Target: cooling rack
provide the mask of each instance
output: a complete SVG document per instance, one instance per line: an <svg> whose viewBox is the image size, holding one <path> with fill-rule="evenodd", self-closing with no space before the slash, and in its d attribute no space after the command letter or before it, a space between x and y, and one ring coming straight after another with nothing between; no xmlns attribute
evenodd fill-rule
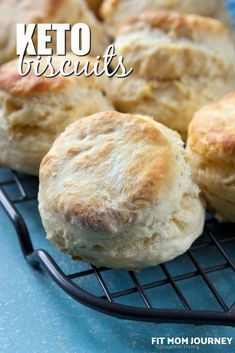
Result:
<svg viewBox="0 0 235 353"><path fill-rule="evenodd" d="M235 0L225 0L225 3L227 7L228 11L232 21L233 27L235 30Z"/></svg>
<svg viewBox="0 0 235 353"><path fill-rule="evenodd" d="M33 235L29 231L25 221L26 213L18 209L20 205L34 201L33 212L37 216L37 195L38 179L0 168L0 203L15 228L24 257L31 266L44 269L55 283L76 301L98 311L123 319L160 323L180 323L220 325L235 326L235 304L233 296L235 292L234 264L235 252L235 225L229 224L218 224L212 217L208 216L203 234L188 252L175 260L165 264L139 272L140 273L113 270L105 268L97 268L91 265L82 271L78 262L72 264L78 269L67 274L47 250L33 247ZM110 284L107 276L111 272L115 278ZM115 288L115 283L122 283L122 288ZM223 290L223 281L226 281L226 290ZM92 289L99 287L99 294ZM67 261L72 262L68 256L66 256ZM31 186L30 193L28 187L29 182ZM193 306L190 301L193 295ZM123 280L123 276L129 280Z"/></svg>

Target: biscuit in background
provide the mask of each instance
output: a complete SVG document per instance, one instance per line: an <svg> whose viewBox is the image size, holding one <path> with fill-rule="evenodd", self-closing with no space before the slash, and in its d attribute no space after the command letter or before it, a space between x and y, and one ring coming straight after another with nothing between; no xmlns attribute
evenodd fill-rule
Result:
<svg viewBox="0 0 235 353"><path fill-rule="evenodd" d="M106 23L108 28L111 33L115 33L115 27L121 23L124 20L135 15L139 15L143 12L150 11L158 11L160 10L195 14L208 17L216 18L221 20L227 25L231 28L231 22L227 12L225 6L224 0L138 0L104 0L100 13L102 17Z"/></svg>
<svg viewBox="0 0 235 353"><path fill-rule="evenodd" d="M0 165L9 167L16 170L37 175L42 158L47 153L55 139L66 126L77 119L96 112L114 109L112 104L109 98L110 82L106 76L98 77L94 76L88 77L83 76L77 77L73 76L67 77L58 76L53 78L37 77L32 73L25 77L19 76L17 69L17 59L1 66L0 71ZM64 59L54 58L53 63L55 67ZM81 64L89 59L92 66L92 58L86 57L84 59L80 58Z"/></svg>
<svg viewBox="0 0 235 353"><path fill-rule="evenodd" d="M196 111L204 105L219 99L235 88L234 68L235 54L234 47L227 29L220 21L195 15L188 15L170 12L147 12L137 16L130 18L119 27L114 43L117 54L124 56L127 69L134 68L133 73L128 77L124 79L113 78L112 83L114 104L118 110L122 112L146 114L151 116L156 120L179 132L185 140L187 133L188 125Z"/></svg>
<svg viewBox="0 0 235 353"><path fill-rule="evenodd" d="M235 93L231 93L217 103L211 104L203 108L196 113L189 127L187 147L187 157L192 166L194 179L199 185L208 204L209 209L215 212L216 217L221 221L235 222Z"/></svg>
<svg viewBox="0 0 235 353"><path fill-rule="evenodd" d="M103 1L104 0L86 0L89 7L96 15L98 17L99 17L99 13L100 7Z"/></svg>
<svg viewBox="0 0 235 353"><path fill-rule="evenodd" d="M1 25L0 38L0 65L16 57L16 23L68 23L72 25L79 22L83 22L90 26L92 33L92 38L91 55L102 55L109 42L108 37L103 26L89 9L84 0L42 0L38 1L26 0L0 0L0 21ZM66 43L70 43L69 37Z"/></svg>
<svg viewBox="0 0 235 353"><path fill-rule="evenodd" d="M58 138L49 152L44 158L40 168L39 208L48 239L54 243L59 249L73 256L73 258L89 262L97 266L128 269L140 269L170 260L186 251L203 230L205 212L199 197L199 190L191 178L191 170L185 159L183 143L178 134L149 118L137 115L128 115L115 112L103 112L79 120L68 127Z"/></svg>

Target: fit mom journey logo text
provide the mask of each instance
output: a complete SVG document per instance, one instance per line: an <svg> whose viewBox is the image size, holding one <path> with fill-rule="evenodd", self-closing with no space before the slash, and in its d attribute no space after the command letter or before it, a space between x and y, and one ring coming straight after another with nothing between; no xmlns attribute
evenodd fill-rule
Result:
<svg viewBox="0 0 235 353"><path fill-rule="evenodd" d="M212 345L210 346L217 345L232 345L233 341L233 337L152 337L151 340L151 344L155 346L162 346L166 345L167 346L189 346Z"/></svg>
<svg viewBox="0 0 235 353"><path fill-rule="evenodd" d="M18 63L18 74L23 77L33 72L35 76L43 76L50 78L60 75L65 77L73 75L78 76L84 75L88 77L92 75L99 76L104 75L111 77L115 76L121 78L129 76L132 72L133 68L127 70L125 66L123 57L116 55L114 45L109 46L103 56L96 56L94 61L91 66L89 60L81 65L80 60L76 60L65 57L69 52L73 53L75 57L83 57L88 55L91 49L91 38L92 34L89 26L84 23L77 23L72 26L68 23L58 24L52 24L48 23L40 24L21 24L16 24L16 53L19 58ZM58 67L54 67L53 60L54 56L64 57Z"/></svg>

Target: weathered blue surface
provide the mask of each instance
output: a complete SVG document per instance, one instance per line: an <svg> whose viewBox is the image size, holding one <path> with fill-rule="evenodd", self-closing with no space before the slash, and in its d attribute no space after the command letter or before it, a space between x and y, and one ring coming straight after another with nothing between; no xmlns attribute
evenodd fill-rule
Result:
<svg viewBox="0 0 235 353"><path fill-rule="evenodd" d="M226 4L228 8L230 14L233 22L234 28L235 30L235 0L226 0Z"/></svg>

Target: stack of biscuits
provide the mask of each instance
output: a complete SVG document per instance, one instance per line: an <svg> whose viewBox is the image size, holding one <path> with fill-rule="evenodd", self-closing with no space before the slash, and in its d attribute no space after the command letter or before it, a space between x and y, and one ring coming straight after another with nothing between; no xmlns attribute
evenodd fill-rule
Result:
<svg viewBox="0 0 235 353"><path fill-rule="evenodd" d="M235 51L231 25L223 0L102 0L43 0L37 5L28 0L2 0L0 4L0 20L2 25L0 43L0 165L22 172L40 176L39 209L48 239L54 243L58 249L69 254L75 259L86 261L98 266L136 270L168 261L185 252L202 233L205 220L205 208L212 212L219 221L235 222L235 92ZM123 56L127 70L134 69L131 74L124 78L100 76L37 77L32 73L24 77L19 76L17 67L15 25L19 23L68 23L72 24L83 22L90 26L92 48L89 56L78 58L83 66L89 60L95 66L96 55L101 58L109 44L114 44L117 56ZM64 57L52 57L55 67L59 66ZM67 54L70 59L74 56Z"/></svg>

